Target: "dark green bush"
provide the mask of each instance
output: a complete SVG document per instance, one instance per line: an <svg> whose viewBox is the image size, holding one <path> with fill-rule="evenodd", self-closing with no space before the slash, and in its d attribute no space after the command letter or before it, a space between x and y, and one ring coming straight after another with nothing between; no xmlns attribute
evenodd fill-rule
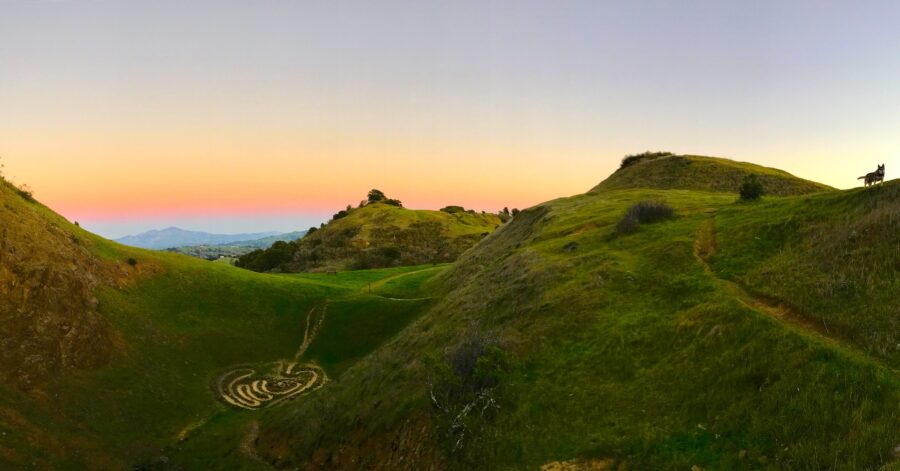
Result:
<svg viewBox="0 0 900 471"><path fill-rule="evenodd" d="M661 152L657 151L657 152L646 151L646 152L638 154L629 155L623 158L621 162L620 169L624 168L644 160L652 160L663 157L673 156L674 154L670 152Z"/></svg>
<svg viewBox="0 0 900 471"><path fill-rule="evenodd" d="M464 207L462 206L451 205L440 209L440 211L452 214L455 213L461 213L466 211Z"/></svg>
<svg viewBox="0 0 900 471"><path fill-rule="evenodd" d="M17 188L17 192L21 197L27 201L31 202L35 201L33 197L33 192L30 187L26 184L22 184Z"/></svg>
<svg viewBox="0 0 900 471"><path fill-rule="evenodd" d="M127 262L130 266L136 266L137 264L137 260L134 258L129 258L128 257Z"/></svg>
<svg viewBox="0 0 900 471"><path fill-rule="evenodd" d="M739 190L741 200L748 201L753 201L757 200L764 195L765 192L762 184L754 173L745 176Z"/></svg>
<svg viewBox="0 0 900 471"><path fill-rule="evenodd" d="M373 189L368 192L367 198L367 203L375 203L380 202L386 199L385 195L381 190Z"/></svg>
<svg viewBox="0 0 900 471"><path fill-rule="evenodd" d="M662 201L652 201L648 200L639 202L631 206L623 217L617 224L615 230L615 234L625 234L635 232L641 224L651 223L671 218L674 214L674 209Z"/></svg>

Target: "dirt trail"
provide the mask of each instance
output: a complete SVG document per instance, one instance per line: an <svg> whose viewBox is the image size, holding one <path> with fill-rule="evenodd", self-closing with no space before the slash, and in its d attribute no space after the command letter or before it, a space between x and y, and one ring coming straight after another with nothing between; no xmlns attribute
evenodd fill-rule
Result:
<svg viewBox="0 0 900 471"><path fill-rule="evenodd" d="M852 345L847 338L835 329L830 329L824 319L817 319L801 312L779 300L751 293L738 283L720 277L713 271L708 262L715 253L716 249L716 238L714 217L701 224L693 247L694 254L706 273L723 287L730 294L746 306L776 319L805 333L813 335L841 349L853 352L897 374L897 370Z"/></svg>
<svg viewBox="0 0 900 471"><path fill-rule="evenodd" d="M371 293L371 292L380 288L389 282L403 277L428 271L435 270L442 268L442 266L435 266L422 269L398 274L386 277L368 285L363 287L360 291Z"/></svg>
<svg viewBox="0 0 900 471"><path fill-rule="evenodd" d="M257 453L256 445L259 435L259 421L254 420L249 423L247 433L242 441L241 441L239 449L244 456L252 460L268 464Z"/></svg>

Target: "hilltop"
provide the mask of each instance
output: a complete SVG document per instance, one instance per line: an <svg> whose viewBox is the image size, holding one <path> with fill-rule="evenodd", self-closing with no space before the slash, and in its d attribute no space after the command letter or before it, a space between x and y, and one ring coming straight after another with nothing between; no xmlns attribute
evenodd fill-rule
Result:
<svg viewBox="0 0 900 471"><path fill-rule="evenodd" d="M319 228L311 228L303 238L289 243L275 243L271 248L252 252L239 258L237 266L257 271L295 272L376 268L450 262L499 226L503 222L498 214L479 213L456 206L450 206L440 211L404 209L398 201L387 198L382 195L355 208L350 206L334 215L330 221Z"/></svg>
<svg viewBox="0 0 900 471"><path fill-rule="evenodd" d="M767 194L774 196L790 196L832 190L829 186L796 177L782 170L760 166L755 164L720 158L690 155L675 155L666 152L648 153L629 156L624 159L621 167L605 180L589 191L594 194L600 191L635 188L678 189L736 193L744 177L751 174L757 175L764 187Z"/></svg>

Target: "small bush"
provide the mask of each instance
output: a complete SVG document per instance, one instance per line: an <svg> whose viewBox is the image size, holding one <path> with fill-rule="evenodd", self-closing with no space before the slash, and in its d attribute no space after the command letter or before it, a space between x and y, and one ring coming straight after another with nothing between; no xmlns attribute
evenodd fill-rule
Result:
<svg viewBox="0 0 900 471"><path fill-rule="evenodd" d="M135 258L128 258L127 263L131 266L136 266L138 262L137 261Z"/></svg>
<svg viewBox="0 0 900 471"><path fill-rule="evenodd" d="M26 184L21 184L17 189L18 194L24 199L30 202L34 202L35 201L33 197L33 192L30 187Z"/></svg>
<svg viewBox="0 0 900 471"><path fill-rule="evenodd" d="M765 192L762 184L754 173L745 176L739 190L741 200L748 201L753 201L757 200L764 195Z"/></svg>
<svg viewBox="0 0 900 471"><path fill-rule="evenodd" d="M660 201L641 201L631 206L623 217L617 224L615 230L616 234L625 234L634 232L639 228L640 224L648 224L671 218L674 214L673 208L665 203Z"/></svg>
<svg viewBox="0 0 900 471"><path fill-rule="evenodd" d="M655 152L647 151L646 152L638 154L629 155L623 158L621 162L620 169L624 168L644 160L653 160L659 158L666 157L675 155L671 152L659 151Z"/></svg>
<svg viewBox="0 0 900 471"><path fill-rule="evenodd" d="M455 213L459 213L466 212L465 208L463 206L451 205L450 206L446 206L440 209L440 211L452 214Z"/></svg>
<svg viewBox="0 0 900 471"><path fill-rule="evenodd" d="M402 204L400 200L392 198L388 198L388 199L383 200L383 203L399 207L402 207Z"/></svg>

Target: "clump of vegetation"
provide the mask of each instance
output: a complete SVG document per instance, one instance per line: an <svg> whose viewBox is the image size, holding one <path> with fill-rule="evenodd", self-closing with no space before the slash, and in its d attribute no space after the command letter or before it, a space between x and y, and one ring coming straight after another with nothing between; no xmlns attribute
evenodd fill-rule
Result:
<svg viewBox="0 0 900 471"><path fill-rule="evenodd" d="M138 262L137 261L136 259L132 257L127 259L127 263L131 266L136 266Z"/></svg>
<svg viewBox="0 0 900 471"><path fill-rule="evenodd" d="M454 205L450 205L444 207L439 210L450 214L467 212L463 206Z"/></svg>
<svg viewBox="0 0 900 471"><path fill-rule="evenodd" d="M270 271L279 267L293 259L295 251L294 244L283 241L277 241L272 246L267 249L258 249L240 257L235 261L235 266L256 271Z"/></svg>
<svg viewBox="0 0 900 471"><path fill-rule="evenodd" d="M511 211L508 207L504 207L501 211L498 212L498 216L500 217L501 221L505 223L514 217L521 212L518 208L513 208Z"/></svg>
<svg viewBox="0 0 900 471"><path fill-rule="evenodd" d="M17 189L17 193L25 200L30 202L34 202L33 191L27 184L20 184Z"/></svg>
<svg viewBox="0 0 900 471"><path fill-rule="evenodd" d="M386 198L388 199L383 200L383 203L390 205L399 207L403 207L401 201L398 199L390 198Z"/></svg>
<svg viewBox="0 0 900 471"><path fill-rule="evenodd" d="M616 225L615 230L615 234L626 234L635 232L641 225L660 221L671 218L674 214L673 208L665 203L660 201L647 200L639 202L631 206L623 217Z"/></svg>
<svg viewBox="0 0 900 471"><path fill-rule="evenodd" d="M373 189L368 192L367 199L367 203L371 204L372 203L376 203L381 202L387 199L385 194L381 190Z"/></svg>
<svg viewBox="0 0 900 471"><path fill-rule="evenodd" d="M509 359L493 337L484 334L475 329L466 340L445 356L444 360L435 362L429 382L429 397L449 446L451 452L459 451L467 442L478 438L478 431L491 414L500 408L498 393L502 375L508 369Z"/></svg>
<svg viewBox="0 0 900 471"><path fill-rule="evenodd" d="M756 174L750 174L745 176L739 190L741 200L748 201L753 201L757 200L763 196L765 192L762 184Z"/></svg>
<svg viewBox="0 0 900 471"><path fill-rule="evenodd" d="M628 155L622 159L620 169L621 169L645 160L653 160L659 158L666 157L675 155L671 152L661 151L652 152L648 151L638 154Z"/></svg>

